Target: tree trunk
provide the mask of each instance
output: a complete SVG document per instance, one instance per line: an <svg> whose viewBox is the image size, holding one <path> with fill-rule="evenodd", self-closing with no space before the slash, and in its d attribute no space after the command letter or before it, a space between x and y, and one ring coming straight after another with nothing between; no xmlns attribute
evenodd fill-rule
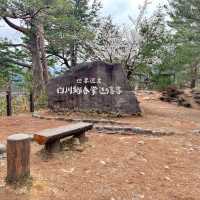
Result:
<svg viewBox="0 0 200 200"><path fill-rule="evenodd" d="M37 26L37 30L38 34L37 32L39 39L40 50L41 56L41 60L43 71L43 76L45 84L49 83L48 82L48 65L46 57L45 43L44 32L44 28L42 23L40 21Z"/></svg>
<svg viewBox="0 0 200 200"><path fill-rule="evenodd" d="M190 88L192 89L196 87L196 79L192 79L191 82Z"/></svg>
<svg viewBox="0 0 200 200"><path fill-rule="evenodd" d="M196 86L197 79L198 73L198 61L196 61L192 64L191 69L191 74L192 78L191 76L191 81L190 85L191 89L195 88Z"/></svg>
<svg viewBox="0 0 200 200"><path fill-rule="evenodd" d="M9 79L9 84L8 85L6 97L7 107L7 116L12 116L12 89L10 80Z"/></svg>
<svg viewBox="0 0 200 200"><path fill-rule="evenodd" d="M37 33L33 33L32 35L30 49L31 50L32 62L33 80L33 94L34 92L36 99L39 96L44 89L45 88L43 72L43 68L42 66L40 54L40 50L39 39Z"/></svg>
<svg viewBox="0 0 200 200"><path fill-rule="evenodd" d="M77 62L77 45L74 43L71 48L71 65L72 67L76 66Z"/></svg>

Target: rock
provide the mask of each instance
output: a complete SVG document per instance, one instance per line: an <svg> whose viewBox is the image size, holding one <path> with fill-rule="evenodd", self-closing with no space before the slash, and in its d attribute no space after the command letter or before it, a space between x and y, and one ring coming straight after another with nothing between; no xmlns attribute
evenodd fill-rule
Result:
<svg viewBox="0 0 200 200"><path fill-rule="evenodd" d="M185 107L190 108L192 107L191 103L187 100L186 95L183 91L178 89L178 88L174 86L171 86L169 87L163 92L161 97L160 98L161 101L172 103L174 102L178 104L177 105Z"/></svg>
<svg viewBox="0 0 200 200"><path fill-rule="evenodd" d="M84 151L84 147L82 146L76 146L75 149L76 151L83 152Z"/></svg>
<svg viewBox="0 0 200 200"><path fill-rule="evenodd" d="M200 132L200 130L199 129L191 131L195 134L199 134Z"/></svg>
<svg viewBox="0 0 200 200"><path fill-rule="evenodd" d="M143 158L139 159L144 162L148 162L147 159Z"/></svg>
<svg viewBox="0 0 200 200"><path fill-rule="evenodd" d="M167 181L171 181L171 178L166 176L164 179Z"/></svg>
<svg viewBox="0 0 200 200"><path fill-rule="evenodd" d="M131 199L136 200L144 199L146 197L144 195L140 194L133 194L133 198Z"/></svg>
<svg viewBox="0 0 200 200"><path fill-rule="evenodd" d="M113 113L121 115L129 115L138 114L142 112L139 106L139 103L130 86L127 79L127 76L121 65L117 64L109 64L102 62L93 62L91 63L86 63L78 65L70 70L66 71L65 74L49 81L48 86L48 104L49 108L55 111L67 111L71 110L82 111L94 111L100 113Z"/></svg>
<svg viewBox="0 0 200 200"><path fill-rule="evenodd" d="M0 144L0 154L2 154L6 152L6 145L2 144Z"/></svg>
<svg viewBox="0 0 200 200"><path fill-rule="evenodd" d="M73 168L69 169L71 170L61 169L62 172L66 173L70 173L70 174L74 172L75 169Z"/></svg>
<svg viewBox="0 0 200 200"><path fill-rule="evenodd" d="M190 147L192 148L189 148L189 151L194 151L194 148Z"/></svg>
<svg viewBox="0 0 200 200"><path fill-rule="evenodd" d="M195 102L195 103L200 104L200 91L196 89L192 91L192 96Z"/></svg>
<svg viewBox="0 0 200 200"><path fill-rule="evenodd" d="M146 143L143 141L138 141L138 144L143 145Z"/></svg>
<svg viewBox="0 0 200 200"><path fill-rule="evenodd" d="M103 165L106 165L106 162L102 160L99 162Z"/></svg>
<svg viewBox="0 0 200 200"><path fill-rule="evenodd" d="M79 146L81 144L79 138L73 138L73 145Z"/></svg>
<svg viewBox="0 0 200 200"><path fill-rule="evenodd" d="M170 170L169 166L166 165L164 168L168 170L169 168Z"/></svg>
<svg viewBox="0 0 200 200"><path fill-rule="evenodd" d="M179 103L179 105L187 108L191 108L193 106L188 102L181 102L183 103Z"/></svg>

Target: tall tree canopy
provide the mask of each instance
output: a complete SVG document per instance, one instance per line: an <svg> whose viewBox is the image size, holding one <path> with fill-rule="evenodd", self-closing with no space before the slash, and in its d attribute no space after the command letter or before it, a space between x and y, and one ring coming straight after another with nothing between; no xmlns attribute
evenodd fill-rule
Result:
<svg viewBox="0 0 200 200"><path fill-rule="evenodd" d="M75 66L79 62L87 61L90 56L90 45L89 47L90 42L94 40L95 36L95 30L99 24L98 13L102 5L96 0L91 1L85 0L72 0L70 5L71 5L70 9L67 13L61 12L51 16L49 19L49 22L45 27L47 31L47 37L49 45L48 50L49 55L51 55L55 57L63 64L68 68Z"/></svg>
<svg viewBox="0 0 200 200"><path fill-rule="evenodd" d="M42 0L33 0L29 1L19 0L18 1L14 0L0 0L0 17L12 28L20 32L24 35L21 46L29 51L31 59L30 62L32 68L33 76L33 82L35 93L39 95L41 91L45 88L45 84L47 84L48 78L48 68L46 56L45 39L44 28L45 20L48 19L48 16L51 15L61 9L68 9L69 2L64 0L62 1L54 0L50 1ZM18 23L16 23L16 19Z"/></svg>
<svg viewBox="0 0 200 200"><path fill-rule="evenodd" d="M175 65L183 67L183 71L187 74L187 80L191 82L191 86L193 89L196 85L197 78L198 80L200 76L199 72L200 70L199 68L200 60L200 14L199 16L200 5L198 0L174 0L170 2L169 10L170 20L168 24L175 32L174 38L174 42L176 45L176 52L177 56L175 58Z"/></svg>
<svg viewBox="0 0 200 200"><path fill-rule="evenodd" d="M45 0L29 0L25 1L23 0L0 0L0 17L12 28L20 32L25 36L22 39L22 44L17 44L20 48L25 48L29 51L30 59L25 63L21 63L14 60L15 64L22 64L19 66L27 67L31 67L33 74L33 82L35 93L39 95L44 88L48 81L48 59L53 57L55 60L69 68L76 65L78 61L83 61L88 59L90 49L88 45L89 41L93 40L95 36L94 31L95 28L98 24L97 14L101 4L95 0L92 3L87 0L53 0L49 1ZM16 47L16 44L12 45Z"/></svg>

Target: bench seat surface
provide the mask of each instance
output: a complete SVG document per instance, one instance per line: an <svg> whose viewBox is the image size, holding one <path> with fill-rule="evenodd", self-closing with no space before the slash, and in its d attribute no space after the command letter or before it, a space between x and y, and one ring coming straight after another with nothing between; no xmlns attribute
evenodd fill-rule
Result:
<svg viewBox="0 0 200 200"><path fill-rule="evenodd" d="M50 141L50 140L59 139L76 134L76 133L79 134L92 129L93 128L93 124L89 123L83 123L82 122L78 123L64 126L56 127L58 128L47 129L37 132L34 135L34 140L40 144L44 144Z"/></svg>

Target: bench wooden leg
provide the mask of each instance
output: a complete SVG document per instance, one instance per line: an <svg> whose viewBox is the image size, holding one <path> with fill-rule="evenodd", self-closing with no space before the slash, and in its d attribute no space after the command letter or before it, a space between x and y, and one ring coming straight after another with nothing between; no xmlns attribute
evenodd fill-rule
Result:
<svg viewBox="0 0 200 200"><path fill-rule="evenodd" d="M87 139L86 136L85 132L82 133L76 136L75 137L79 139L80 143L82 143L86 142Z"/></svg>
<svg viewBox="0 0 200 200"><path fill-rule="evenodd" d="M61 149L61 147L60 140L54 140L56 141L49 142L45 144L45 150L49 153L56 153L60 151Z"/></svg>

